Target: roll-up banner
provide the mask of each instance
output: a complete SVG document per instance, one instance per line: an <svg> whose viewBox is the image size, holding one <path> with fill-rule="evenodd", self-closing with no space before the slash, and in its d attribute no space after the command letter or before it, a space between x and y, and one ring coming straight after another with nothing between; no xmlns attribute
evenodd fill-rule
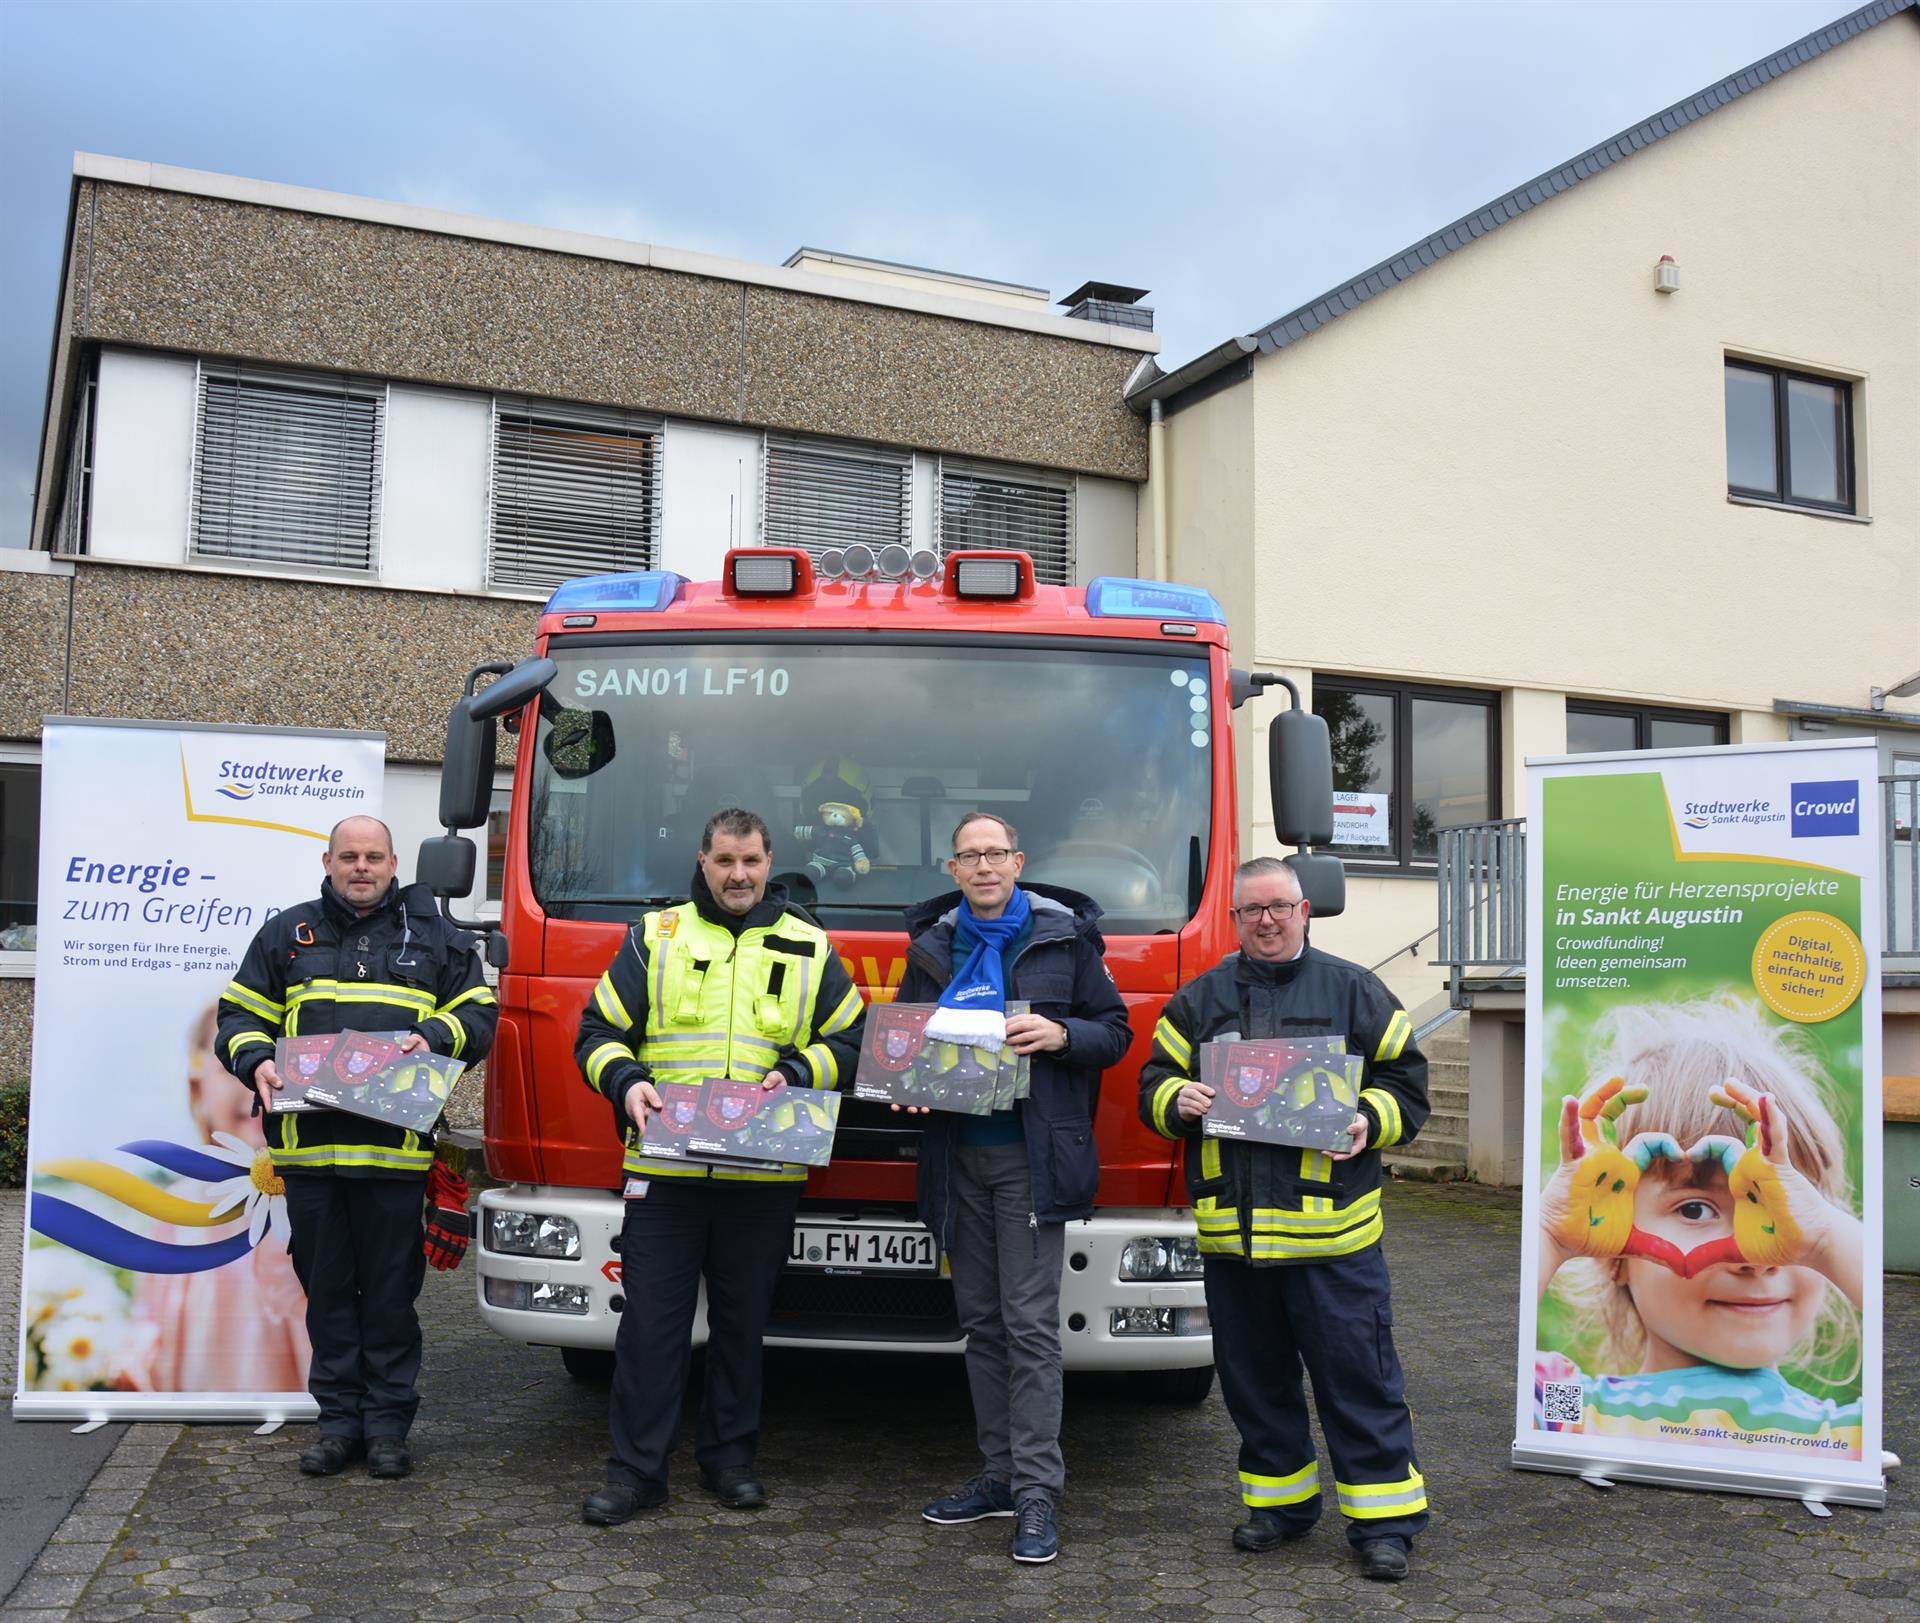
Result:
<svg viewBox="0 0 1920 1623"><path fill-rule="evenodd" d="M256 930L278 910L318 894L328 831L341 817L382 812L384 736L375 734L48 718L43 733L28 1200L14 1412L15 1418L273 1420L311 1417L303 1296L288 1258L286 1207L245 1088L224 1069L213 1047L216 1002Z"/></svg>
<svg viewBox="0 0 1920 1623"><path fill-rule="evenodd" d="M1822 742L1529 760L1526 1179L1514 1465L1586 1476L1882 1507L1881 916L1873 805L1878 760L1872 745Z"/></svg>

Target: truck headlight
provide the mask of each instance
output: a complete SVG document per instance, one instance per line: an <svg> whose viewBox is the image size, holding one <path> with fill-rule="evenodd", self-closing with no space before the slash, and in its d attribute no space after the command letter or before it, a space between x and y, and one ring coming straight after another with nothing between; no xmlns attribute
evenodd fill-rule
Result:
<svg viewBox="0 0 1920 1623"><path fill-rule="evenodd" d="M485 1295L489 1306L525 1311L584 1315L591 1310L591 1293L589 1287L518 1281L490 1277L485 1280Z"/></svg>
<svg viewBox="0 0 1920 1623"><path fill-rule="evenodd" d="M1193 1279L1202 1277L1202 1267L1197 1241L1190 1237L1167 1237L1141 1236L1129 1240L1122 1249L1119 1266L1119 1279L1124 1280Z"/></svg>
<svg viewBox="0 0 1920 1623"><path fill-rule="evenodd" d="M489 1209L487 1229L487 1249L505 1254L575 1260L580 1254L580 1237L578 1227L571 1219L547 1214L498 1209Z"/></svg>

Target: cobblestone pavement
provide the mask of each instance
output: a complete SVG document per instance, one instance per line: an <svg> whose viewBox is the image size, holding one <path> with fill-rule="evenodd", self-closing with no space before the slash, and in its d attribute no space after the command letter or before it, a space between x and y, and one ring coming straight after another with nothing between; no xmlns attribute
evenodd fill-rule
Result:
<svg viewBox="0 0 1920 1623"><path fill-rule="evenodd" d="M1007 1557L1008 1522L936 1530L917 1517L920 1502L963 1481L975 1467L965 1389L956 1363L813 1353L772 1353L761 1465L775 1502L761 1514L721 1512L699 1490L684 1446L669 1507L616 1530L580 1524L578 1498L599 1480L604 1445L605 1389L569 1379L554 1352L510 1345L477 1327L470 1272L431 1277L423 1302L430 1358L412 1480L379 1484L358 1473L315 1484L294 1470L308 1427L261 1439L242 1427L136 1427L6 1608L7 1618L353 1619L358 1620L733 1618L769 1623L806 1619L1103 1619L1138 1613L1169 1623L1374 1617L1487 1620L1920 1617L1920 1521L1912 1477L1896 1478L1887 1512L1840 1508L1820 1522L1794 1502L1622 1486L1604 1494L1567 1477L1517 1473L1508 1468L1519 1217L1517 1198L1474 1189L1397 1185L1388 1197L1397 1327L1435 1519L1404 1585L1376 1587L1358 1579L1334 1514L1305 1542L1259 1558L1232 1550L1234 1435L1217 1393L1197 1408L1146 1404L1117 1378L1069 1381L1062 1558L1050 1568L1016 1568ZM1888 1279L1888 1445L1920 1467L1920 1278Z"/></svg>

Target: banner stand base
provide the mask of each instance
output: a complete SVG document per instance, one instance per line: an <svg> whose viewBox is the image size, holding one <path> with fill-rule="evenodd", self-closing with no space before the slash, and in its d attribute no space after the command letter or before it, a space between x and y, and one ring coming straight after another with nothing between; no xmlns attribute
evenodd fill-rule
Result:
<svg viewBox="0 0 1920 1623"><path fill-rule="evenodd" d="M278 1416L267 1420L253 1431L255 1436L267 1436L272 1435L280 1429L284 1423L283 1419Z"/></svg>
<svg viewBox="0 0 1920 1623"><path fill-rule="evenodd" d="M1801 1501L1803 1508L1811 1515L1817 1519L1823 1520L1831 1518L1832 1513L1825 1503L1812 1497L1803 1497Z"/></svg>
<svg viewBox="0 0 1920 1623"><path fill-rule="evenodd" d="M1582 1456L1571 1452L1530 1447L1514 1442L1509 1460L1513 1468L1573 1475L1597 1488L1623 1482L1770 1497L1798 1499L1816 1518L1831 1515L1827 1506L1838 1503L1883 1511L1887 1497L1884 1476L1877 1483L1832 1481L1793 1477L1773 1470L1717 1469L1691 1461L1683 1465Z"/></svg>
<svg viewBox="0 0 1920 1623"><path fill-rule="evenodd" d="M317 1420L318 1405L308 1393L56 1393L15 1391L11 1414L16 1421L59 1421L80 1422L74 1429L84 1434L112 1422L206 1423L244 1423L259 1426L263 1433L286 1424Z"/></svg>

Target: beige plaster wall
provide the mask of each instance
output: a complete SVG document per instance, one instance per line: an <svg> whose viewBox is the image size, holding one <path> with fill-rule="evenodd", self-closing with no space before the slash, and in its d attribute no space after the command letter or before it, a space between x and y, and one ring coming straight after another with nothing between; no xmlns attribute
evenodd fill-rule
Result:
<svg viewBox="0 0 1920 1623"><path fill-rule="evenodd" d="M1920 31L1904 16L1872 30L1589 180L1255 366L1259 638L1318 668L1763 712L1777 695L1851 705L1913 668L1920 587L1915 448L1920 436ZM1729 351L1862 378L1858 432L1866 524L1732 505L1726 500L1723 358ZM1676 257L1684 285L1670 297L1652 291L1652 267L1663 252ZM1301 601L1339 604L1341 613L1301 615Z"/></svg>

